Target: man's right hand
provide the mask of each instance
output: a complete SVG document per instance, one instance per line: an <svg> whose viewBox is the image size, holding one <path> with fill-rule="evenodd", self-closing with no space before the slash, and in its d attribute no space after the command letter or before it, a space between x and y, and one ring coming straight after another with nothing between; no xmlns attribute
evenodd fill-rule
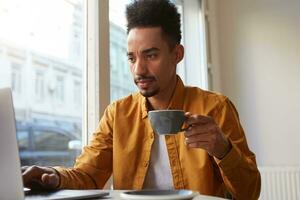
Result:
<svg viewBox="0 0 300 200"><path fill-rule="evenodd" d="M31 166L26 166L22 167L22 173L24 186L29 188L36 189L56 189L58 186L60 182L60 178L58 174L54 169L49 167Z"/></svg>

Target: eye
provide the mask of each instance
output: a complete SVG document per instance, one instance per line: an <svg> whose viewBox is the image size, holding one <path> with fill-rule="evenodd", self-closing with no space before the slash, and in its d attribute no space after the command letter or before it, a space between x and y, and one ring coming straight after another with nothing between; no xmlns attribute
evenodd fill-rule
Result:
<svg viewBox="0 0 300 200"><path fill-rule="evenodd" d="M135 61L134 57L130 56L128 56L128 60L130 63L134 63Z"/></svg>
<svg viewBox="0 0 300 200"><path fill-rule="evenodd" d="M155 59L157 56L157 54L153 53L149 54L147 54L147 59Z"/></svg>

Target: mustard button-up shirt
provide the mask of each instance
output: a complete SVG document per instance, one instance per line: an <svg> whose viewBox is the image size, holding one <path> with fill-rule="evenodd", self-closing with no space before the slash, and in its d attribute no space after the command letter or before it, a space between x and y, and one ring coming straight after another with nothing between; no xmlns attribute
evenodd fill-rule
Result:
<svg viewBox="0 0 300 200"><path fill-rule="evenodd" d="M260 174L256 165L255 156L249 149L246 140L244 132L239 120L238 114L234 106L227 97L215 93L202 90L196 87L185 87L178 76L176 88L170 103L169 109L178 109L200 115L211 116L220 127L223 132L232 144L232 148L228 154L221 160L211 156L204 150L199 148L188 148L185 144L185 137L183 132L173 135L165 136L167 148L173 181L173 185L175 189L189 189L198 191L202 194L224 197L225 193L229 192L236 199L257 199L260 192ZM108 106L99 124L89 145L84 148L82 153L76 160L75 166L69 169L60 167L55 167L60 176L60 188L102 188L113 173L113 185L114 189L142 189L150 159L151 149L154 139L154 133L147 116L147 99L138 93L136 93L117 101Z"/></svg>

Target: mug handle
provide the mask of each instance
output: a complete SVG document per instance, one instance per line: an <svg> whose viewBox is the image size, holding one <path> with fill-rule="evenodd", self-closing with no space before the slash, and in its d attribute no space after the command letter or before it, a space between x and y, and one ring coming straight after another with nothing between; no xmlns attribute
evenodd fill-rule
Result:
<svg viewBox="0 0 300 200"><path fill-rule="evenodd" d="M183 132L189 129L192 125L190 125L184 128L181 128L179 132ZM188 117L185 116L185 120L187 120Z"/></svg>

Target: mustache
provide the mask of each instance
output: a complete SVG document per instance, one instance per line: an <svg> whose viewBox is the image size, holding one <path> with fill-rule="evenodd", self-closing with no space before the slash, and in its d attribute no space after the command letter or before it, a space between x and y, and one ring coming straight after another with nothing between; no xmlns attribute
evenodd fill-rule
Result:
<svg viewBox="0 0 300 200"><path fill-rule="evenodd" d="M136 83L143 80L149 80L154 81L157 79L153 76L149 76L139 75L137 76L135 76L134 79L135 83Z"/></svg>

